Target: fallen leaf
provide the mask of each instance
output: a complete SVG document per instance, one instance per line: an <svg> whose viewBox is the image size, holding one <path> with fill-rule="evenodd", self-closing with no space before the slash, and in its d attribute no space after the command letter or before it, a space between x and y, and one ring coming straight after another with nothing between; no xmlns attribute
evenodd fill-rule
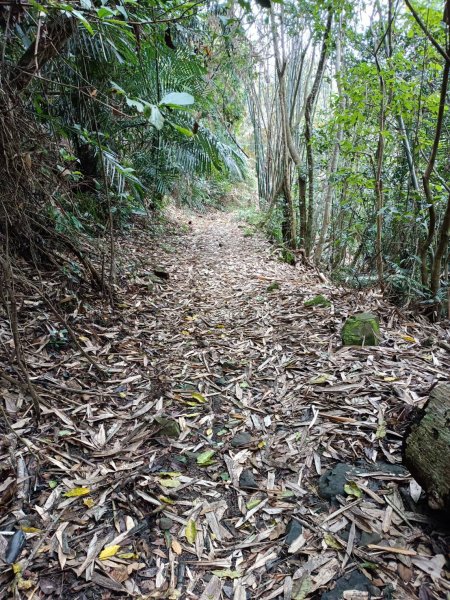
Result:
<svg viewBox="0 0 450 600"><path fill-rule="evenodd" d="M120 545L114 545L110 546L107 546L100 552L99 557L100 560L105 560L112 557L116 555L120 548Z"/></svg>
<svg viewBox="0 0 450 600"><path fill-rule="evenodd" d="M185 535L187 540L192 544L194 544L196 539L197 531L196 524L194 520L189 520L186 526L185 531Z"/></svg>
<svg viewBox="0 0 450 600"><path fill-rule="evenodd" d="M90 488L84 487L77 487L68 491L63 494L65 497L78 497L86 495L90 493Z"/></svg>

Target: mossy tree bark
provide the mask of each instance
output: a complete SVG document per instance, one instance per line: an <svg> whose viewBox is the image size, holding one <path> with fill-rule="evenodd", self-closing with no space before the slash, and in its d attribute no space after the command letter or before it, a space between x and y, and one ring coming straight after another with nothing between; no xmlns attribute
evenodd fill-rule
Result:
<svg viewBox="0 0 450 600"><path fill-rule="evenodd" d="M414 423L404 441L403 455L404 463L417 481L428 494L428 502L431 508L450 510L450 384L439 384L433 389L418 421Z"/></svg>

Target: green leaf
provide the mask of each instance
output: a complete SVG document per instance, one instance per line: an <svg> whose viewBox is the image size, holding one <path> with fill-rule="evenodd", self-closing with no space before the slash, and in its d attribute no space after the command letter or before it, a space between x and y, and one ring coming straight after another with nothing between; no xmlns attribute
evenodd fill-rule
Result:
<svg viewBox="0 0 450 600"><path fill-rule="evenodd" d="M160 102L161 105L175 107L192 105L195 101L193 95L183 92L172 92L165 95Z"/></svg>
<svg viewBox="0 0 450 600"><path fill-rule="evenodd" d="M305 574L305 576L299 582L295 582L293 590L293 597L292 595L293 600L305 600L309 594L312 588L312 580L309 574Z"/></svg>
<svg viewBox="0 0 450 600"><path fill-rule="evenodd" d="M342 546L331 534L327 533L324 536L324 540L327 546L334 549L338 550L342 550Z"/></svg>
<svg viewBox="0 0 450 600"><path fill-rule="evenodd" d="M186 539L187 539L189 543L194 544L196 539L197 531L196 524L194 520L189 520L186 526L185 533Z"/></svg>
<svg viewBox="0 0 450 600"><path fill-rule="evenodd" d="M111 81L111 91L113 91L122 95L126 95L126 94L123 88L113 81Z"/></svg>
<svg viewBox="0 0 450 600"><path fill-rule="evenodd" d="M242 577L242 572L237 570L223 569L225 570L213 570L212 573L218 577L221 578L225 578L234 579Z"/></svg>
<svg viewBox="0 0 450 600"><path fill-rule="evenodd" d="M158 130L162 129L164 124L164 120L163 116L159 110L157 106L153 105L151 107L151 113L149 118L149 122Z"/></svg>
<svg viewBox="0 0 450 600"><path fill-rule="evenodd" d="M192 131L191 130L176 124L172 122L170 122L170 125L176 130L187 137L193 137L194 135Z"/></svg>
<svg viewBox="0 0 450 600"><path fill-rule="evenodd" d="M331 378L332 377L328 374L324 374L314 377L312 377L309 381L310 384L321 384L326 382L330 380Z"/></svg>
<svg viewBox="0 0 450 600"><path fill-rule="evenodd" d="M102 7L97 10L97 14L98 18L102 19L106 17L111 17L115 16L115 12L109 8L107 7Z"/></svg>
<svg viewBox="0 0 450 600"><path fill-rule="evenodd" d="M344 491L349 495L351 495L359 499L362 495L362 491L354 481L351 481L344 485Z"/></svg>
<svg viewBox="0 0 450 600"><path fill-rule="evenodd" d="M385 437L387 432L387 428L386 423L383 419L379 424L375 435L377 439L381 439Z"/></svg>
<svg viewBox="0 0 450 600"><path fill-rule="evenodd" d="M91 25L90 24L83 15L82 13L77 10L72 10L72 14L76 16L90 34L93 35L94 31Z"/></svg>
<svg viewBox="0 0 450 600"><path fill-rule="evenodd" d="M206 466L212 464L211 457L215 454L215 450L208 450L199 454L196 460L197 464L201 465L202 466Z"/></svg>

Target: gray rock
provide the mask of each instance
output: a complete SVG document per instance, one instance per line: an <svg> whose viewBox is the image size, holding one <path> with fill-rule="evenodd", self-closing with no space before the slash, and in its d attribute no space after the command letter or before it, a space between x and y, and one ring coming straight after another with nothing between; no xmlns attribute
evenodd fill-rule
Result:
<svg viewBox="0 0 450 600"><path fill-rule="evenodd" d="M371 533L366 532L362 532L360 541L360 545L362 546L366 546L369 544L377 544L382 540L382 536L375 532Z"/></svg>
<svg viewBox="0 0 450 600"><path fill-rule="evenodd" d="M164 531L166 530L170 530L173 525L173 520L167 517L164 517L160 519L159 523L160 529Z"/></svg>
<svg viewBox="0 0 450 600"><path fill-rule="evenodd" d="M242 472L239 479L239 485L241 489L258 489L258 485L251 470L247 469L246 469L242 471Z"/></svg>
<svg viewBox="0 0 450 600"><path fill-rule="evenodd" d="M289 546L299 537L302 532L303 528L301 524L297 520L293 518L288 524L286 529L286 533L285 544Z"/></svg>
<svg viewBox="0 0 450 600"><path fill-rule="evenodd" d="M347 479L348 475L356 474L357 470L355 466L344 463L339 463L334 467L327 471L320 477L319 484L319 492L321 497L328 499L336 498L336 496L345 494L344 487L347 483Z"/></svg>
<svg viewBox="0 0 450 600"><path fill-rule="evenodd" d="M345 575L336 580L334 589L321 595L321 600L341 600L345 591L350 590L354 590L368 592L370 598L372 594L378 595L379 590L373 586L370 580L364 575L358 571L353 571Z"/></svg>
<svg viewBox="0 0 450 600"><path fill-rule="evenodd" d="M344 487L352 477L360 473L374 473L380 471L387 474L395 476L403 476L408 474L407 470L401 465L391 464L379 462L371 464L360 461L355 465L340 463L336 464L333 468L328 470L320 477L319 484L319 492L320 496L326 499L332 499L339 495L345 495ZM374 479L369 487L377 487Z"/></svg>
<svg viewBox="0 0 450 600"><path fill-rule="evenodd" d="M237 448L246 446L250 444L252 440L252 436L247 432L243 431L245 432L239 432L235 434L231 441L231 446Z"/></svg>

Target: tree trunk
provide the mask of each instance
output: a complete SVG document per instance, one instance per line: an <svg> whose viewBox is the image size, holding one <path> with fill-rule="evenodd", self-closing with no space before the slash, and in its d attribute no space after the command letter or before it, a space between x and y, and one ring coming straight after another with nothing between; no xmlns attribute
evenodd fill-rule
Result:
<svg viewBox="0 0 450 600"><path fill-rule="evenodd" d="M379 286L383 289L384 284L383 263L382 231L383 227L383 220L384 194L382 174L384 151L384 135L385 113L385 84L384 79L378 59L375 53L375 61L379 79L380 93L380 105L378 142L376 154L375 193L376 197L376 263Z"/></svg>
<svg viewBox="0 0 450 600"><path fill-rule="evenodd" d="M315 262L320 264L324 244L330 221L331 213L331 206L333 194L333 187L332 176L336 173L339 159L340 147L344 133L343 123L339 123L336 137L336 141L333 148L327 176L327 182L325 191L324 210L322 225L319 240L315 252ZM343 93L341 82L341 37L342 15L339 22L339 29L336 41L336 59L335 66L339 101L338 103L340 112L343 112L345 107L345 99Z"/></svg>
<svg viewBox="0 0 450 600"><path fill-rule="evenodd" d="M305 134L308 181L308 202L306 232L306 239L304 240L306 255L309 256L312 244L312 231L314 212L314 167L312 147L312 126L313 116L320 85L325 67L333 16L332 8L328 7L327 20L323 37L322 46L316 73L311 90L306 101L305 110Z"/></svg>
<svg viewBox="0 0 450 600"><path fill-rule="evenodd" d="M442 260L448 249L449 244L450 224L450 194L449 194L445 213L440 228L437 246L432 265L430 287L433 297L436 297L440 287Z"/></svg>
<svg viewBox="0 0 450 600"><path fill-rule="evenodd" d="M306 192L306 180L304 176L300 174L298 179L299 197L299 203L300 225L300 242L303 246L306 239L307 231L306 233L307 215Z"/></svg>
<svg viewBox="0 0 450 600"><path fill-rule="evenodd" d="M425 286L429 285L428 267L427 263L428 257L428 251L434 239L436 226L436 214L433 197L430 186L430 178L434 168L442 130L446 98L449 80L450 62L446 62L444 66L440 97L440 101L433 145L429 160L425 171L422 178L423 186L428 207L429 216L428 233L420 248L422 284Z"/></svg>
<svg viewBox="0 0 450 600"><path fill-rule="evenodd" d="M450 429L448 425L450 420L450 383L437 385L432 391L429 400L422 411L418 421L413 424L404 441L403 452L404 463L417 481L428 494L428 502L431 508L450 510Z"/></svg>
<svg viewBox="0 0 450 600"><path fill-rule="evenodd" d="M33 78L42 68L47 63L58 55L76 30L76 19L69 17L59 15L46 25L41 27L35 40L30 45L21 58L12 72L8 83L11 91L19 93L23 91L29 84Z"/></svg>

